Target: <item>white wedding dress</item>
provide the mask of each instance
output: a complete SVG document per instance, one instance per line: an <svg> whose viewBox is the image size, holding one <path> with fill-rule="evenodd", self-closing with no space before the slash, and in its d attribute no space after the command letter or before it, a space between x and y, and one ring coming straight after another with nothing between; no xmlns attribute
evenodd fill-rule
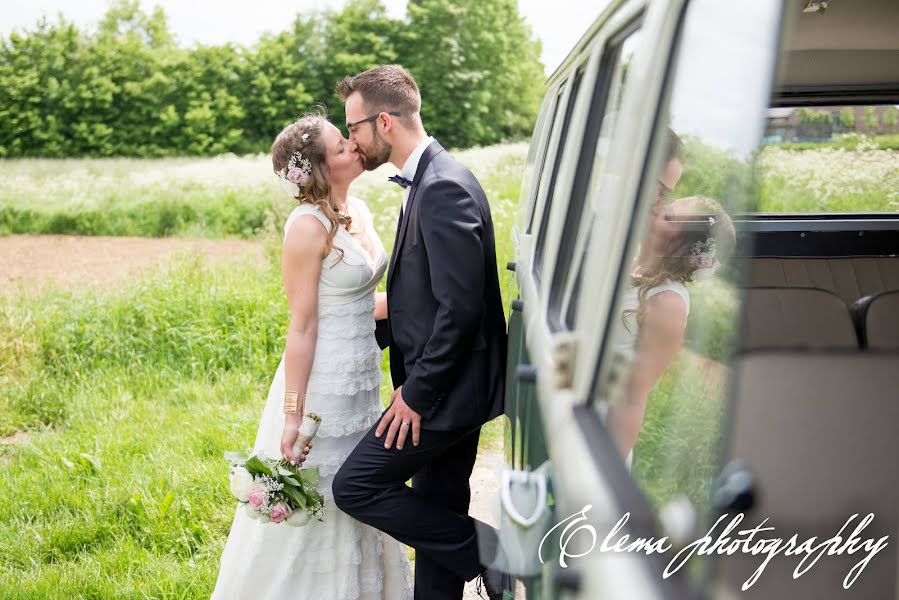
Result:
<svg viewBox="0 0 899 600"><path fill-rule="evenodd" d="M346 515L334 505L331 486L335 473L382 412L379 396L381 352L374 337L374 291L387 266L387 255L374 229L371 213L361 199L348 199L364 218L364 229L374 253L374 259L354 236L341 227L333 240L335 248L324 260L319 284L318 331L313 367L306 391L305 411L321 414L322 423L304 466L318 467L321 475L319 490L325 497L324 521L313 520L299 529L285 524L265 524L250 518L242 507L237 510L221 560L220 570L212 598L216 600L401 600L413 597L410 564L403 548L395 539ZM284 365L283 355L268 394L253 450L278 458L283 427ZM285 235L297 217L307 214L317 216L328 229L331 224L318 208L305 204L294 208L285 225ZM338 247L345 253L339 261Z"/></svg>

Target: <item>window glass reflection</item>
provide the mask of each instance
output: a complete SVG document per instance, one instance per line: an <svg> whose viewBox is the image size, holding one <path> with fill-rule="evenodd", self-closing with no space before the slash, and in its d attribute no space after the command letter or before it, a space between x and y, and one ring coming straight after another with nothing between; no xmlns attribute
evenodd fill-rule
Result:
<svg viewBox="0 0 899 600"><path fill-rule="evenodd" d="M758 200L753 178L753 163L761 136L776 34L776 7L767 0L742 7L743 16L738 22L724 14L733 8L710 0L691 2L680 36L669 105L662 107L651 147L652 165L642 183L641 199L632 220L633 232L619 278L592 399L621 455L652 504L661 510L670 503L688 501L700 523L709 513L711 485L719 473L719 454L724 432L725 403L738 326L740 273L731 259L737 246L733 214L756 210ZM723 23L739 30L731 35L721 29ZM716 47L728 47L727 53L710 51ZM746 71L754 74L751 79L741 78ZM615 136L614 144L625 144Z"/></svg>

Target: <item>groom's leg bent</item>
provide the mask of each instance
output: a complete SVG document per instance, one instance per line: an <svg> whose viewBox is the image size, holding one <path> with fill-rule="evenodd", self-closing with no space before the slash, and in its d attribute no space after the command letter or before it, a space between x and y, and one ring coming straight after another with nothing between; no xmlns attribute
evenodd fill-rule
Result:
<svg viewBox="0 0 899 600"><path fill-rule="evenodd" d="M464 580L473 579L480 571L480 566L474 520L447 507L406 486L406 482L430 461L442 455L444 451L466 435L461 432L422 431L418 447L407 443L402 450L384 448L384 440L374 437L375 424L349 456L335 477L333 484L334 499L337 506L352 517L387 533L399 541L416 549L416 554L424 554Z"/></svg>
<svg viewBox="0 0 899 600"><path fill-rule="evenodd" d="M469 482L477 454L480 429L476 429L445 449L443 453L424 465L412 478L413 489L436 504L444 506L461 515L467 515L471 497ZM417 552L415 560L415 598L425 600L440 598L457 599L462 597L465 580L446 568L427 554Z"/></svg>

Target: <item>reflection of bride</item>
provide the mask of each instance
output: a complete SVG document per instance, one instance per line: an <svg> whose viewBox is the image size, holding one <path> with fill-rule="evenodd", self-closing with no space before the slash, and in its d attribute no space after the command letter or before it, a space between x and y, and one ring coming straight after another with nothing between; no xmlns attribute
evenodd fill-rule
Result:
<svg viewBox="0 0 899 600"><path fill-rule="evenodd" d="M619 342L617 350L626 356L633 356L631 371L619 394L609 406L607 424L622 456L628 456L634 447L644 419L647 396L681 347L690 307L690 295L684 283L711 277L719 264L732 253L735 243L735 232L730 218L718 203L708 198L685 197L664 208L657 206L632 274L632 285L625 293L621 306L625 335ZM686 228L683 222L670 218L688 215L708 220L709 226L698 230Z"/></svg>

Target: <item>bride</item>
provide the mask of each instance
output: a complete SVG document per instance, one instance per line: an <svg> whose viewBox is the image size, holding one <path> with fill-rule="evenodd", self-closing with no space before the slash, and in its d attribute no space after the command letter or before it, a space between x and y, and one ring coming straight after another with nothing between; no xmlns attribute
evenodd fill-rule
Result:
<svg viewBox="0 0 899 600"><path fill-rule="evenodd" d="M315 412L323 418L313 448L303 465L320 469L319 491L326 498L323 521L313 520L301 528L253 520L244 510L238 508L224 550L212 599L282 599L388 600L412 598L411 568L402 546L389 536L349 517L334 505L330 484L343 461L382 413L379 395L381 353L375 339L375 318L386 318L386 297L374 291L386 269L387 255L374 229L372 215L363 201L347 195L350 183L364 171L360 157L335 126L319 115L306 115L279 133L272 147L273 167L287 193L300 201L287 218L284 230L282 273L291 316L285 349L269 391L253 450L275 458L282 455L296 464L305 458L294 455L293 448L304 412Z"/></svg>

